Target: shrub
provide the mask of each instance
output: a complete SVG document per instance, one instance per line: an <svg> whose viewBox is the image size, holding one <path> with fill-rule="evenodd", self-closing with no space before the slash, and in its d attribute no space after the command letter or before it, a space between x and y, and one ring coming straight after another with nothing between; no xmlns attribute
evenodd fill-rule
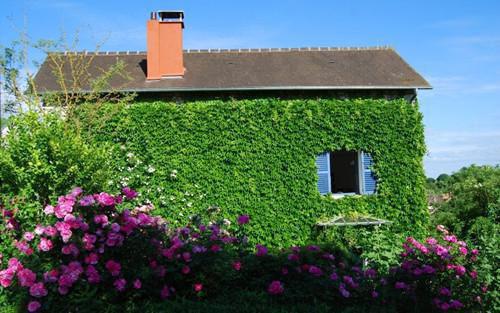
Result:
<svg viewBox="0 0 500 313"><path fill-rule="evenodd" d="M131 210L128 202L138 195L134 190L125 187L118 197L105 193L83 195L81 188L75 188L70 194L59 197L56 205L44 207L49 222L30 231L13 222L16 214L6 211L2 230L12 235L16 253L3 263L7 267L0 271L0 286L14 292L22 300L27 311L65 311L85 309L89 306L120 305L125 301L145 302L180 301L208 301L230 295L237 301L238 294L256 293L284 306L301 303L322 303L328 306L345 307L354 304L383 308L389 304L405 309L410 304L417 310L471 309L479 305L480 285L473 268L478 254L450 235L445 235L442 240L430 239L423 244L410 237L406 243L401 265L393 269L390 275L384 277L374 268L363 268L356 256L343 254L329 248L315 245L272 251L263 245L250 246L244 232L253 216L241 215L234 224L222 218L207 225L194 221L183 228L171 228L164 219L150 215L153 206L137 206Z"/></svg>
<svg viewBox="0 0 500 313"><path fill-rule="evenodd" d="M32 203L44 204L48 203L50 198L64 193L75 186L82 186L91 192L103 189L109 178L107 163L109 156L105 149L85 143L78 134L70 128L60 116L54 113L39 113L30 111L26 113L13 116L9 119L9 127L8 134L0 139L0 194L11 198L15 196L24 203Z"/></svg>

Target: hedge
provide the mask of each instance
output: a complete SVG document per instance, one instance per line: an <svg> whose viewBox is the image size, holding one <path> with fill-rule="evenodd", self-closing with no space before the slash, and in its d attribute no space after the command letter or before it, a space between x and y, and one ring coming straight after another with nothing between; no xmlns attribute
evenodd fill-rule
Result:
<svg viewBox="0 0 500 313"><path fill-rule="evenodd" d="M129 185L138 189L145 200L150 199L162 215L183 224L191 217L208 209L221 209L223 215L230 219L248 212L254 221L248 235L253 241L279 247L308 243L315 232L315 224L318 219L351 213L364 214L392 221L395 231L417 233L426 227L428 220L425 195L425 180L422 161L425 151L422 117L417 104L411 104L403 99L331 99L285 100L265 98L248 100L220 100L176 102L138 102L117 108L115 103L102 106L82 105L79 114L84 136L97 143L112 142L119 153L111 163L122 175L109 182L110 186ZM316 155L328 151L342 150L359 150L371 153L374 160L373 170L378 178L376 195L347 197L337 200L319 194L317 187Z"/></svg>

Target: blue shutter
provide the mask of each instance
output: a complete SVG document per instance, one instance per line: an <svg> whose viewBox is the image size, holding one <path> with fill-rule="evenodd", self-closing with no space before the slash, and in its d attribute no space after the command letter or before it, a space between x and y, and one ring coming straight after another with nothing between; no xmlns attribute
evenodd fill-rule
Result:
<svg viewBox="0 0 500 313"><path fill-rule="evenodd" d="M321 195L324 195L331 192L331 186L330 163L330 156L328 151L317 156L316 161L317 170L318 176L318 189Z"/></svg>
<svg viewBox="0 0 500 313"><path fill-rule="evenodd" d="M363 152L361 154L362 160L362 164L363 186L363 194L374 194L376 190L376 178L371 168L373 164L373 160L370 154Z"/></svg>

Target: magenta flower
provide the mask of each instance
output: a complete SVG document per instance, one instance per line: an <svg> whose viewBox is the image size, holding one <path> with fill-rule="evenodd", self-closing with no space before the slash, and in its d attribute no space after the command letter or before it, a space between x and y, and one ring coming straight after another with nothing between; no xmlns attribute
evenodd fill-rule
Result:
<svg viewBox="0 0 500 313"><path fill-rule="evenodd" d="M449 302L451 308L456 309L460 309L464 307L464 306L460 301L456 300L452 300L454 299L450 300L450 304Z"/></svg>
<svg viewBox="0 0 500 313"><path fill-rule="evenodd" d="M53 248L53 244L51 240L45 238L41 238L40 242L38 245L38 249L39 251L43 251L45 252L49 251Z"/></svg>
<svg viewBox="0 0 500 313"><path fill-rule="evenodd" d="M203 284L199 283L195 283L193 287L194 291L197 292L197 293L202 291L203 289Z"/></svg>
<svg viewBox="0 0 500 313"><path fill-rule="evenodd" d="M118 276L120 273L121 267L120 263L117 262L113 260L108 260L105 265L106 269L110 272L112 276Z"/></svg>
<svg viewBox="0 0 500 313"><path fill-rule="evenodd" d="M79 197L83 192L83 189L79 187L75 187L70 193L71 196L75 198Z"/></svg>
<svg viewBox="0 0 500 313"><path fill-rule="evenodd" d="M333 280L338 280L338 278L339 278L337 273L335 272L334 272L330 275L330 279Z"/></svg>
<svg viewBox="0 0 500 313"><path fill-rule="evenodd" d="M183 274L189 274L190 272L190 267L186 265L184 266L183 267L181 271Z"/></svg>
<svg viewBox="0 0 500 313"><path fill-rule="evenodd" d="M345 288L342 284L339 288L339 291L344 298L349 298L350 296L350 292L347 290Z"/></svg>
<svg viewBox="0 0 500 313"><path fill-rule="evenodd" d="M86 274L88 279L88 282L91 284L95 284L99 283L101 279L99 274L97 270L94 266L90 265L88 265L86 270Z"/></svg>
<svg viewBox="0 0 500 313"><path fill-rule="evenodd" d="M95 202L94 197L90 195L83 196L79 203L80 205L84 207L88 207L94 204Z"/></svg>
<svg viewBox="0 0 500 313"><path fill-rule="evenodd" d="M16 248L22 253L29 256L30 255L33 253L33 250L26 241L21 241L15 243Z"/></svg>
<svg viewBox="0 0 500 313"><path fill-rule="evenodd" d="M376 270L372 268L368 268L365 272L365 274L364 272L365 277L372 279L376 278L377 272Z"/></svg>
<svg viewBox="0 0 500 313"><path fill-rule="evenodd" d="M220 246L216 244L215 244L211 246L210 249L212 252L218 252L222 250Z"/></svg>
<svg viewBox="0 0 500 313"><path fill-rule="evenodd" d="M95 197L98 202L101 206L113 206L115 203L115 198L107 193L103 192L101 192Z"/></svg>
<svg viewBox="0 0 500 313"><path fill-rule="evenodd" d="M183 252L182 255L183 260L186 262L191 262L191 254L188 252Z"/></svg>
<svg viewBox="0 0 500 313"><path fill-rule="evenodd" d="M113 284L116 290L118 290L120 292L124 291L126 286L126 280L122 278L115 280Z"/></svg>
<svg viewBox="0 0 500 313"><path fill-rule="evenodd" d="M35 312L39 310L41 306L40 302L36 301L30 301L27 306L28 311L31 312Z"/></svg>
<svg viewBox="0 0 500 313"><path fill-rule="evenodd" d="M323 272L319 267L312 265L309 268L309 273L313 275L314 276L318 277L322 275L323 273Z"/></svg>
<svg viewBox="0 0 500 313"><path fill-rule="evenodd" d="M437 240L435 238L429 237L431 238L427 238L426 241L429 245L433 245L437 244Z"/></svg>
<svg viewBox="0 0 500 313"><path fill-rule="evenodd" d="M4 288L6 288L10 286L15 275L15 271L13 268L10 268L0 271L0 285Z"/></svg>
<svg viewBox="0 0 500 313"><path fill-rule="evenodd" d="M267 255L268 251L268 250L265 246L258 244L256 246L256 256L260 256L259 257Z"/></svg>
<svg viewBox="0 0 500 313"><path fill-rule="evenodd" d="M44 228L43 233L48 236L51 237L56 237L57 235L57 229L55 227L51 226L48 226Z"/></svg>
<svg viewBox="0 0 500 313"><path fill-rule="evenodd" d="M237 221L239 225L243 225L249 223L250 220L249 215L240 215L237 220Z"/></svg>
<svg viewBox="0 0 500 313"><path fill-rule="evenodd" d="M23 287L30 287L35 283L36 279L36 274L29 269L26 268L21 270L17 273L18 281L19 279L19 284Z"/></svg>
<svg viewBox="0 0 500 313"><path fill-rule="evenodd" d="M408 286L406 283L402 282L397 282L396 281L395 286L396 289L405 290L409 287Z"/></svg>
<svg viewBox="0 0 500 313"><path fill-rule="evenodd" d="M475 280L475 278L476 280L478 275L477 271L472 271L468 274L470 274L471 278Z"/></svg>
<svg viewBox="0 0 500 313"><path fill-rule="evenodd" d="M103 226L107 225L109 221L108 220L108 216L104 215L105 214L102 214L94 216L94 223L98 224L102 226Z"/></svg>
<svg viewBox="0 0 500 313"><path fill-rule="evenodd" d="M445 287L444 287L439 290L439 294L443 296L451 296L451 292L450 289L449 289Z"/></svg>
<svg viewBox="0 0 500 313"><path fill-rule="evenodd" d="M40 298L46 296L48 292L47 291L47 290L42 282L40 282L32 285L29 290L31 296L38 298Z"/></svg>
<svg viewBox="0 0 500 313"><path fill-rule="evenodd" d="M232 266L234 270L239 271L241 270L242 264L240 261L236 261L232 263Z"/></svg>
<svg viewBox="0 0 500 313"><path fill-rule="evenodd" d="M268 293L272 295L278 295L283 293L284 291L284 287L283 283L278 280L274 280L276 281L272 281L268 287Z"/></svg>
<svg viewBox="0 0 500 313"><path fill-rule="evenodd" d="M129 187L124 187L122 190L122 192L128 200L131 200L137 197L138 193L134 190Z"/></svg>
<svg viewBox="0 0 500 313"><path fill-rule="evenodd" d="M28 242L34 239L34 234L31 232L26 232L25 234L24 232L23 239L26 240Z"/></svg>
<svg viewBox="0 0 500 313"><path fill-rule="evenodd" d="M320 251L320 247L316 245L309 245L308 247L307 245L307 250L312 251Z"/></svg>
<svg viewBox="0 0 500 313"><path fill-rule="evenodd" d="M162 289L160 293L160 295L162 299L166 299L170 297L171 296L171 292L169 287L165 285Z"/></svg>
<svg viewBox="0 0 500 313"><path fill-rule="evenodd" d="M451 243L456 243L457 241L457 240L456 236L452 235L447 235L442 238L446 241L447 241Z"/></svg>
<svg viewBox="0 0 500 313"><path fill-rule="evenodd" d="M59 274L59 272L57 269L53 269L49 271L44 273L43 278L44 276L44 281L47 283L52 283L57 282Z"/></svg>
<svg viewBox="0 0 500 313"><path fill-rule="evenodd" d="M459 247L459 250L462 255L464 255L464 256L468 254L468 252L467 248L463 247Z"/></svg>
<svg viewBox="0 0 500 313"><path fill-rule="evenodd" d="M85 257L85 263L94 265L98 263L99 257L96 253L90 253L89 255Z"/></svg>
<svg viewBox="0 0 500 313"><path fill-rule="evenodd" d="M136 289L141 289L142 285L142 283L140 279L136 279L133 283L133 287Z"/></svg>

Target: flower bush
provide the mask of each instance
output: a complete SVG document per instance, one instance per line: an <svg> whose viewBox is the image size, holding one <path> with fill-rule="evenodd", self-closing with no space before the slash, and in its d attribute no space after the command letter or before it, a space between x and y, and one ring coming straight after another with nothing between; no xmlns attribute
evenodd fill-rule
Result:
<svg viewBox="0 0 500 313"><path fill-rule="evenodd" d="M360 259L331 248L313 245L272 251L263 245L250 246L244 232L246 225L251 222L251 216L240 215L233 224L227 220L214 221L206 224L194 220L184 228L171 228L165 219L151 215L152 205L128 207L128 203L138 195L135 191L127 187L118 195L103 193L84 195L80 188L76 188L67 195L59 197L57 203L43 208L49 223L27 230L15 223L15 212L3 211L5 231L10 233L16 252L5 260L0 275L0 285L5 289L24 295L25 308L30 312L61 310L62 304L70 308L86 303L85 295L95 301L100 300L104 303L119 303L124 300L169 301L177 298L198 300L210 299L233 292L253 292L265 294L276 303L328 303L334 305L350 305L361 302L382 308L391 304L404 309L410 302L413 307L436 311L468 310L481 305L481 295L486 289L482 286L474 268L479 253L441 228L442 238L429 238L422 243L410 237L405 241L400 266L392 268L389 275L381 275L376 268L363 267Z"/></svg>

